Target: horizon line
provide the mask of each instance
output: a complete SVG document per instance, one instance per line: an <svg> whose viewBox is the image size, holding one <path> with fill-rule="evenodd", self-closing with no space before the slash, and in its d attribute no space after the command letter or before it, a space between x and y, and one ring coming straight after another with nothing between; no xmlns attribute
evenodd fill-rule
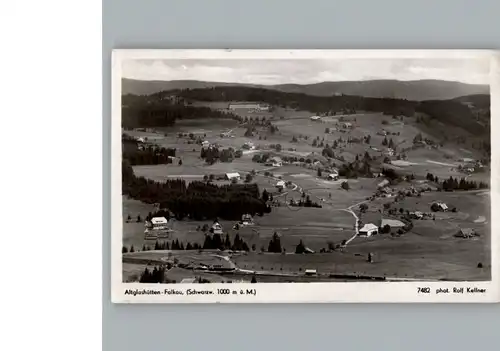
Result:
<svg viewBox="0 0 500 351"><path fill-rule="evenodd" d="M239 82L223 81L204 80L190 79L176 79L172 80L152 79L154 80L147 79L143 79L124 77L122 75L121 80L125 79L138 81L145 82L182 82L180 81L193 82L218 83L229 84L254 85L269 86L292 85L300 85L298 86L312 85L326 83L343 83L383 81L404 82L410 82L433 81L455 83L477 86L490 86L490 83L469 83L461 81L450 80L429 78L407 80L401 79L380 78L374 79L347 80L331 81L321 81L314 83L291 83L293 82L285 83L274 84L252 83Z"/></svg>

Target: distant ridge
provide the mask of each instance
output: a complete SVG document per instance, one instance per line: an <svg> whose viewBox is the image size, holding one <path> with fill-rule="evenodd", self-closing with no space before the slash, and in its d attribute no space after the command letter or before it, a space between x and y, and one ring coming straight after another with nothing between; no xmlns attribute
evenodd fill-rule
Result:
<svg viewBox="0 0 500 351"><path fill-rule="evenodd" d="M387 80L351 81L325 82L310 84L293 84L265 85L234 83L210 82L193 80L155 81L145 81L123 78L122 83L122 94L146 95L165 90L205 88L227 86L240 86L257 87L292 93L300 93L317 96L329 96L337 94L354 95L368 97L386 97L418 101L429 100L446 100L471 95L490 93L489 85L477 85L458 82L437 80L419 80L409 81Z"/></svg>

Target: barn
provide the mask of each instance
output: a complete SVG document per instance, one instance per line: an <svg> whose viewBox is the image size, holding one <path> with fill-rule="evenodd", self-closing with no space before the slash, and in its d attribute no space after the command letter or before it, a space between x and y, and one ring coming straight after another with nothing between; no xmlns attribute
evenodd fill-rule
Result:
<svg viewBox="0 0 500 351"><path fill-rule="evenodd" d="M234 180L232 179L240 180L241 178L240 174L238 173L226 173L225 175L225 179L228 180Z"/></svg>
<svg viewBox="0 0 500 351"><path fill-rule="evenodd" d="M367 224L366 224L359 230L358 235L361 236L369 237L378 233L378 227L375 225L371 223Z"/></svg>

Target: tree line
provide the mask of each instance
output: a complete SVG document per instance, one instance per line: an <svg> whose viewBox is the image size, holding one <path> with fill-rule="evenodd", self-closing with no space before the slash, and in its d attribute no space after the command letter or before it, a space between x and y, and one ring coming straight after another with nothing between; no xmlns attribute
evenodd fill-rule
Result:
<svg viewBox="0 0 500 351"><path fill-rule="evenodd" d="M241 238L239 234L236 234L232 244L228 233L224 238L219 234L206 234L203 245L202 244L202 249L211 250L222 250L245 251L250 251L248 244Z"/></svg>
<svg viewBox="0 0 500 351"><path fill-rule="evenodd" d="M439 184L441 189L445 191L462 190L469 190L486 189L490 186L485 182L480 181L480 182L475 181L466 179L462 177L460 180L451 176L447 179L443 180L440 182L439 178L431 173L427 173L426 178L428 180Z"/></svg>

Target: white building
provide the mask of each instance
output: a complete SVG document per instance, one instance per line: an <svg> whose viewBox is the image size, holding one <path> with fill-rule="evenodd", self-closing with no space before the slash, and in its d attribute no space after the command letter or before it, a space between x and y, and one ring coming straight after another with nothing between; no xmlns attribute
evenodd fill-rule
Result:
<svg viewBox="0 0 500 351"><path fill-rule="evenodd" d="M153 228L158 228L158 229L166 227L167 223L168 225L168 220L164 217L154 217L152 218L151 219L151 223Z"/></svg>
<svg viewBox="0 0 500 351"><path fill-rule="evenodd" d="M206 141L203 141L201 144L203 148L208 148L210 146L210 142Z"/></svg>
<svg viewBox="0 0 500 351"><path fill-rule="evenodd" d="M284 189L286 185L285 181L281 180L276 183L276 188L280 189Z"/></svg>
<svg viewBox="0 0 500 351"><path fill-rule="evenodd" d="M315 121L320 121L321 119L321 117L319 116L312 116L311 115L310 120Z"/></svg>
<svg viewBox="0 0 500 351"><path fill-rule="evenodd" d="M164 217L154 217L149 221L144 222L146 228L144 232L146 238L157 238L168 237L169 232L172 231L168 227L168 220Z"/></svg>
<svg viewBox="0 0 500 351"><path fill-rule="evenodd" d="M226 173L225 175L225 179L230 181L234 179L239 180L241 179L241 177L239 173Z"/></svg>
<svg viewBox="0 0 500 351"><path fill-rule="evenodd" d="M263 111L268 111L269 109L269 105L249 102L250 103L233 103L229 104L228 109L233 110L241 109L245 109Z"/></svg>
<svg viewBox="0 0 500 351"><path fill-rule="evenodd" d="M347 129L351 129L353 127L352 123L348 122L342 122L341 125L342 128Z"/></svg>
<svg viewBox="0 0 500 351"><path fill-rule="evenodd" d="M448 206L445 203L441 202L436 202L438 203L434 203L433 206L436 205L438 210L443 212L448 210Z"/></svg>
<svg viewBox="0 0 500 351"><path fill-rule="evenodd" d="M327 177L328 180L338 180L339 178L339 176L338 172L334 172L330 173Z"/></svg>
<svg viewBox="0 0 500 351"><path fill-rule="evenodd" d="M317 273L316 269L306 269L305 271L305 275L316 275Z"/></svg>
<svg viewBox="0 0 500 351"><path fill-rule="evenodd" d="M223 234L223 230L222 226L218 221L214 222L211 228L211 232L214 234L218 234L221 235Z"/></svg>
<svg viewBox="0 0 500 351"><path fill-rule="evenodd" d="M251 215L249 214L243 214L242 217L241 224L246 225L252 225L253 223L253 219Z"/></svg>
<svg viewBox="0 0 500 351"><path fill-rule="evenodd" d="M282 159L278 157L273 157L269 159L268 159L265 164L266 166L275 167L281 167L283 164Z"/></svg>
<svg viewBox="0 0 500 351"><path fill-rule="evenodd" d="M367 224L366 224L358 231L358 235L360 236L364 236L369 237L378 233L378 227L375 225L371 223Z"/></svg>

